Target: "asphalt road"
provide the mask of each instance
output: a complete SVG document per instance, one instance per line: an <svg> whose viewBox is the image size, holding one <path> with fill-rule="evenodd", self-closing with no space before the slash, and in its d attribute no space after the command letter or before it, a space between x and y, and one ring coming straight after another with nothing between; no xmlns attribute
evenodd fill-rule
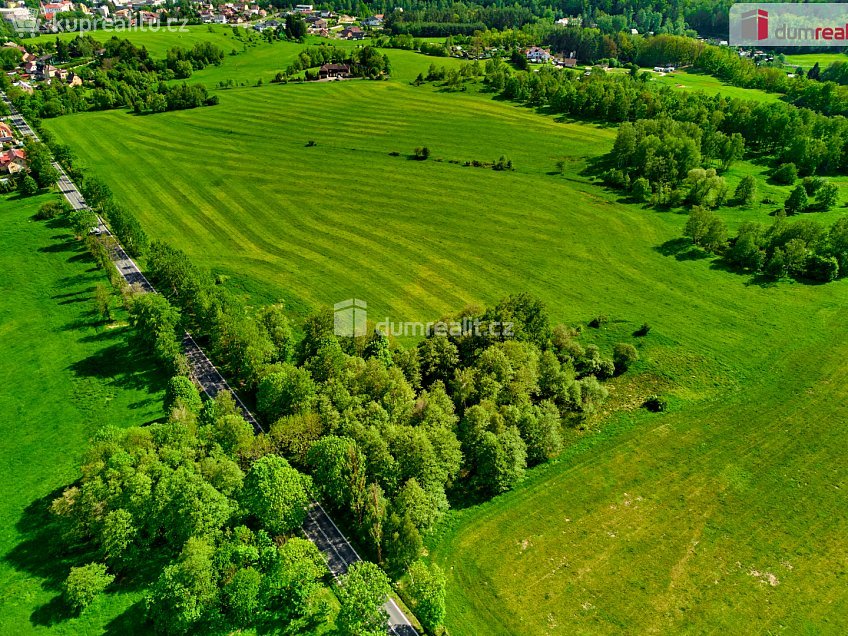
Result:
<svg viewBox="0 0 848 636"><path fill-rule="evenodd" d="M324 554L333 577L337 579L346 572L350 566L361 560L357 552L318 502L313 502L307 514L307 518L302 527L305 534L319 549ZM388 615L388 632L400 636L418 636L418 633L393 599L389 598L383 606Z"/></svg>
<svg viewBox="0 0 848 636"><path fill-rule="evenodd" d="M347 572L349 566L361 560L353 547L319 503L313 501L302 529L307 537L316 545L326 558L330 572L336 579ZM214 398L221 391L230 391L245 418L257 434L263 432L263 428L189 333L185 332L183 338L183 347L192 370L192 376L209 398ZM100 233L114 237L112 260L124 279L130 284L136 284L148 293L156 293L155 289L104 223L102 218L98 217ZM399 636L419 636L417 632L393 599L388 598L384 606L388 616L387 632ZM82 195L59 163L53 162L60 176L57 185L74 210L85 209L87 205ZM0 97L9 107L12 113L11 121L22 134L38 139L36 134L16 111L1 90Z"/></svg>

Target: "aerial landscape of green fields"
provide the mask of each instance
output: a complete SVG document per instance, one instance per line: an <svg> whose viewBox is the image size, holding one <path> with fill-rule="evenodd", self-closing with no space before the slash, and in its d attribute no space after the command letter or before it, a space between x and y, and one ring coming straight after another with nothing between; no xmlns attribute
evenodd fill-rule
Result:
<svg viewBox="0 0 848 636"><path fill-rule="evenodd" d="M14 634L528 634L841 634L848 628L846 465L848 348L848 59L840 48L729 46L726 2L563 2L544 10L529 2L443 5L427 0L389 5L215 5L187 2L131 8L90 2L39 7L41 20L86 20L92 30L29 35L4 24L0 170L3 406L5 499L0 547L0 632Z"/></svg>

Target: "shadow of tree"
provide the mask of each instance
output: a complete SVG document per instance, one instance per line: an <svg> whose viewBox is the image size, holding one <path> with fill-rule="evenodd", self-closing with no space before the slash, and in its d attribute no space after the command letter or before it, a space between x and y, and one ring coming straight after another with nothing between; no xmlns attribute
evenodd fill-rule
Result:
<svg viewBox="0 0 848 636"><path fill-rule="evenodd" d="M673 256L677 261L700 260L709 258L710 254L704 250L694 245L690 239L681 236L680 238L672 239L658 246L652 248L664 256Z"/></svg>
<svg viewBox="0 0 848 636"><path fill-rule="evenodd" d="M125 338L126 328L104 330L96 335L86 337L87 340L103 342L113 340L113 344L101 348L95 353L70 365L69 369L79 378L97 378L121 388L146 389L155 394L164 388L165 382L158 370L155 360L140 351ZM150 403L147 399L141 403L135 403L140 407ZM151 396L150 400L158 399Z"/></svg>
<svg viewBox="0 0 848 636"><path fill-rule="evenodd" d="M121 614L110 621L105 627L104 633L108 636L125 636L135 634L149 634L152 628L146 622L146 609L144 600L139 600Z"/></svg>

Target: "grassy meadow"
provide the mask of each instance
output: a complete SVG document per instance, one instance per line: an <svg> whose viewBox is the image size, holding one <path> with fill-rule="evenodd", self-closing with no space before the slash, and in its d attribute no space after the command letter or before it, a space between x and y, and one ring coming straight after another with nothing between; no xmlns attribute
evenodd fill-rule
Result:
<svg viewBox="0 0 848 636"><path fill-rule="evenodd" d="M298 316L350 297L366 299L373 320L430 320L471 303L490 303L507 294L526 290L544 299L554 320L582 324L601 312L612 319L604 330L587 329L586 337L608 348L647 321L653 330L639 342L642 359L635 372L614 381L607 416L585 432L574 432L561 459L532 472L523 486L482 506L456 511L429 544L430 554L448 573L448 626L451 634L693 633L844 633L848 604L845 588L848 468L844 462L848 325L842 316L848 297L845 281L818 286L789 282L767 285L727 271L680 240L686 215L632 205L588 180L586 166L612 146L615 129L560 121L482 94L448 93L430 86L412 87L407 82L438 58L390 50L396 81L275 85L220 92L219 106L139 117L118 111L81 114L44 121L51 132L74 149L80 166L106 180L120 202L133 209L152 238L170 241L258 303L281 299ZM765 183L767 166L741 162L727 176L732 188L745 173L760 175L760 193L782 201L789 189ZM720 212L733 228L746 219L770 222L774 205L726 209ZM669 396L671 412L651 415L637 407L649 392ZM465 160L493 161L503 154L514 162L512 173L462 166ZM707 77L677 72L667 80L709 91ZM714 90L765 99L767 94L719 85ZM424 163L409 158L416 146L429 146L432 156ZM819 217L830 222L846 212L841 208ZM242 55L259 55L263 44Z"/></svg>
<svg viewBox="0 0 848 636"><path fill-rule="evenodd" d="M661 75L650 70L654 81L684 90L702 91L710 95L720 94L725 97L744 99L750 99L766 103L779 101L781 95L777 93L771 93L755 89L742 88L730 85L711 75L684 69Z"/></svg>
<svg viewBox="0 0 848 636"><path fill-rule="evenodd" d="M30 219L48 195L22 200L4 195L0 200L0 289L3 299L0 309L0 430L2 434L0 473L4 486L0 515L0 634L56 633L61 634L132 633L141 593L136 591L105 595L81 617L70 617L59 600L60 586L73 562L52 557L55 539L43 533L46 509L59 490L79 478L79 461L90 437L104 425L126 426L143 424L161 416L162 380L145 359L141 359L127 346L128 329L120 321L123 317L116 307L117 322L105 327L95 316L93 285L107 281L81 244L70 242L67 230L56 225Z"/></svg>
<svg viewBox="0 0 848 636"><path fill-rule="evenodd" d="M792 67L801 67L806 70L811 68L818 62L821 68L824 69L832 63L837 61L842 62L848 61L848 57L843 53L814 53L791 55L785 55L785 64Z"/></svg>

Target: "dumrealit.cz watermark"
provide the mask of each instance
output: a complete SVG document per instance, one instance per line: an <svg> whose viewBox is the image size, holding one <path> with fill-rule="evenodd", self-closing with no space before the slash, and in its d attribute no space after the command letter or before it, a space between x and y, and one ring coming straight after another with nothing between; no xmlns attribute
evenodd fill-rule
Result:
<svg viewBox="0 0 848 636"><path fill-rule="evenodd" d="M814 3L810 4L780 3L738 3L731 6L729 21L729 44L735 46L792 47L805 46L832 46L845 47L848 43L848 5L839 3Z"/></svg>
<svg viewBox="0 0 848 636"><path fill-rule="evenodd" d="M412 337L447 336L459 337L467 335L503 338L511 338L514 334L514 323L485 320L478 318L462 318L458 320L444 320L424 322L418 321L392 321L388 316L374 325L374 330L386 336L401 337ZM349 298L334 305L334 334L341 337L356 337L368 335L367 314L367 303L362 299Z"/></svg>

